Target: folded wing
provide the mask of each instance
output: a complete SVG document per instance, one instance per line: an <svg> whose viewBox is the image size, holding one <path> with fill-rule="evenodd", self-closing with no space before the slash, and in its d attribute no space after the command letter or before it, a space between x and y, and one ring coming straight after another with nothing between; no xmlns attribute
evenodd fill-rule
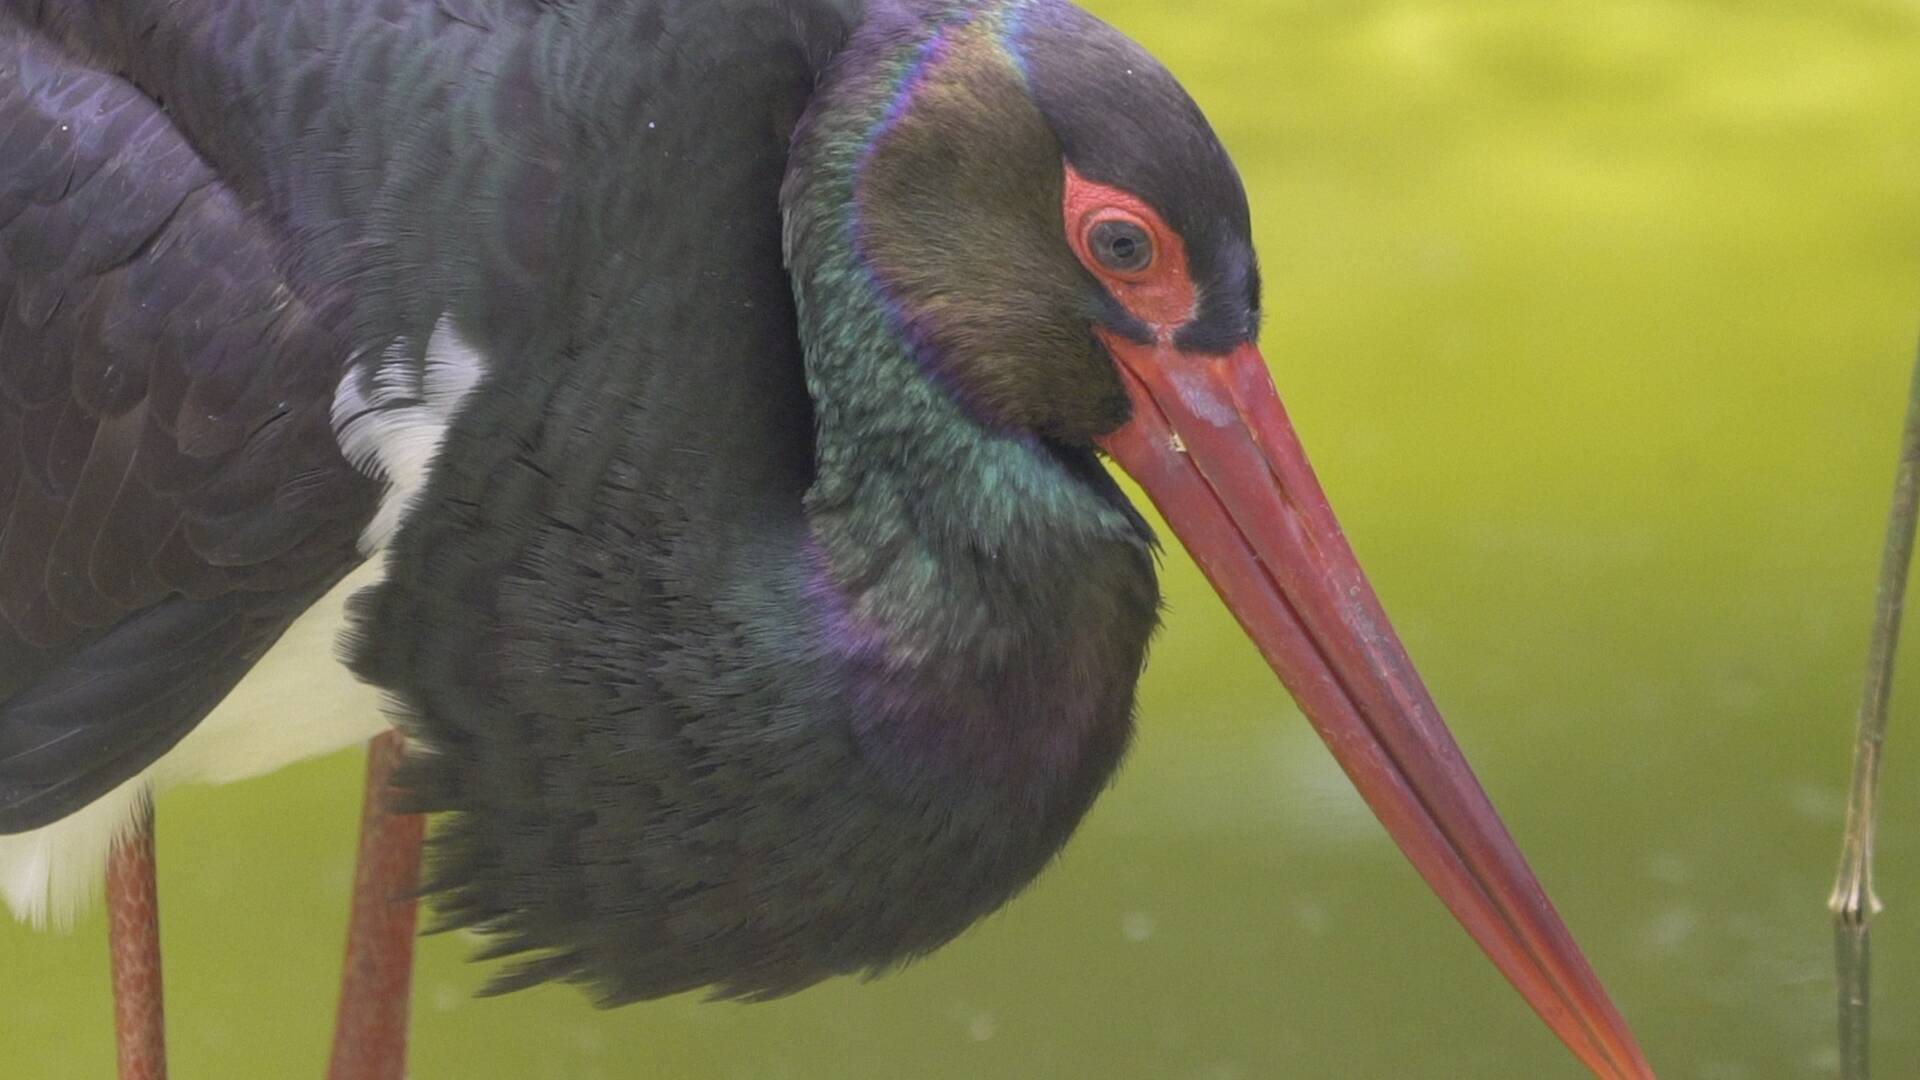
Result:
<svg viewBox="0 0 1920 1080"><path fill-rule="evenodd" d="M354 540L372 513L376 492L339 454L328 411L347 354L322 296L307 295L289 278L276 230L226 188L156 102L122 79L95 69L0 15L0 834L36 828L71 813L154 761L209 712L295 617L359 560Z"/></svg>

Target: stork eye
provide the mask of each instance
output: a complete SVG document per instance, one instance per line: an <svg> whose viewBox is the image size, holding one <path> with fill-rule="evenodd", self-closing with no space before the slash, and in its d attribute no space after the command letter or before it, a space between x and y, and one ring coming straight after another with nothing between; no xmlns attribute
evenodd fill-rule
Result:
<svg viewBox="0 0 1920 1080"><path fill-rule="evenodd" d="M1089 230L1087 236L1088 248L1100 264L1108 270L1121 274L1137 274L1149 268L1154 258L1153 242L1147 230L1138 224L1124 219L1110 218L1096 222Z"/></svg>

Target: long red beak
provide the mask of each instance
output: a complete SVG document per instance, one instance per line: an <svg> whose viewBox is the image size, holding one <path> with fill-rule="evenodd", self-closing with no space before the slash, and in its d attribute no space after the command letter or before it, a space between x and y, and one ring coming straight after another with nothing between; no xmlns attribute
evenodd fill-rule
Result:
<svg viewBox="0 0 1920 1080"><path fill-rule="evenodd" d="M1251 344L1226 355L1185 354L1166 341L1146 346L1103 333L1132 399L1133 418L1101 443L1108 454L1141 484L1293 696L1402 851L1501 971L1572 1052L1599 1078L1654 1077L1632 1035L1562 923L1465 761L1355 559L1285 413L1263 359Z"/></svg>

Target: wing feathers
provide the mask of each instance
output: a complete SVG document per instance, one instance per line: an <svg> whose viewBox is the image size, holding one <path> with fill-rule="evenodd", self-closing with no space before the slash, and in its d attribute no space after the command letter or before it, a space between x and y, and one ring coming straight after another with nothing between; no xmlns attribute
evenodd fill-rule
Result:
<svg viewBox="0 0 1920 1080"><path fill-rule="evenodd" d="M354 540L374 509L374 488L340 457L327 414L348 350L288 279L280 237L224 186L161 109L125 81L81 64L0 18L0 833L36 827L74 811L152 762L215 706L293 618L358 561Z"/></svg>

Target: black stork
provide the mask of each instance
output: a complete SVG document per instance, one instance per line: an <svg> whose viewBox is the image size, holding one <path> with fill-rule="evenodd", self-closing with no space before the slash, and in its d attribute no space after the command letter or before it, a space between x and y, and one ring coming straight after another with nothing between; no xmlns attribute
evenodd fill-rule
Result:
<svg viewBox="0 0 1920 1080"><path fill-rule="evenodd" d="M1109 458L1142 484L1414 865L1539 1014L1597 1077L1650 1078L1650 1068L1478 786L1383 614L1316 483L1255 345L1260 294L1243 187L1215 135L1173 78L1135 44L1062 0L0 0L0 833L0 886L17 913L58 920L107 872L125 1074L159 1075L161 1059L149 800L162 785L249 775L383 731L382 716L317 695L296 710L242 709L253 670L312 660L296 622L353 601L344 652L354 675L386 692L408 747L394 787L399 811L439 814L425 881L443 924L484 931L502 990L559 978L613 1004L698 988L750 1000L896 964L937 947L1020 891L1059 850L1126 750L1136 682L1158 614L1153 535L1102 466ZM404 1044L376 1021L403 1017L410 924L385 903L412 879L418 830L386 814L375 767L361 874L347 1001L387 998L370 1029L342 1022L335 1076L398 1076Z"/></svg>

